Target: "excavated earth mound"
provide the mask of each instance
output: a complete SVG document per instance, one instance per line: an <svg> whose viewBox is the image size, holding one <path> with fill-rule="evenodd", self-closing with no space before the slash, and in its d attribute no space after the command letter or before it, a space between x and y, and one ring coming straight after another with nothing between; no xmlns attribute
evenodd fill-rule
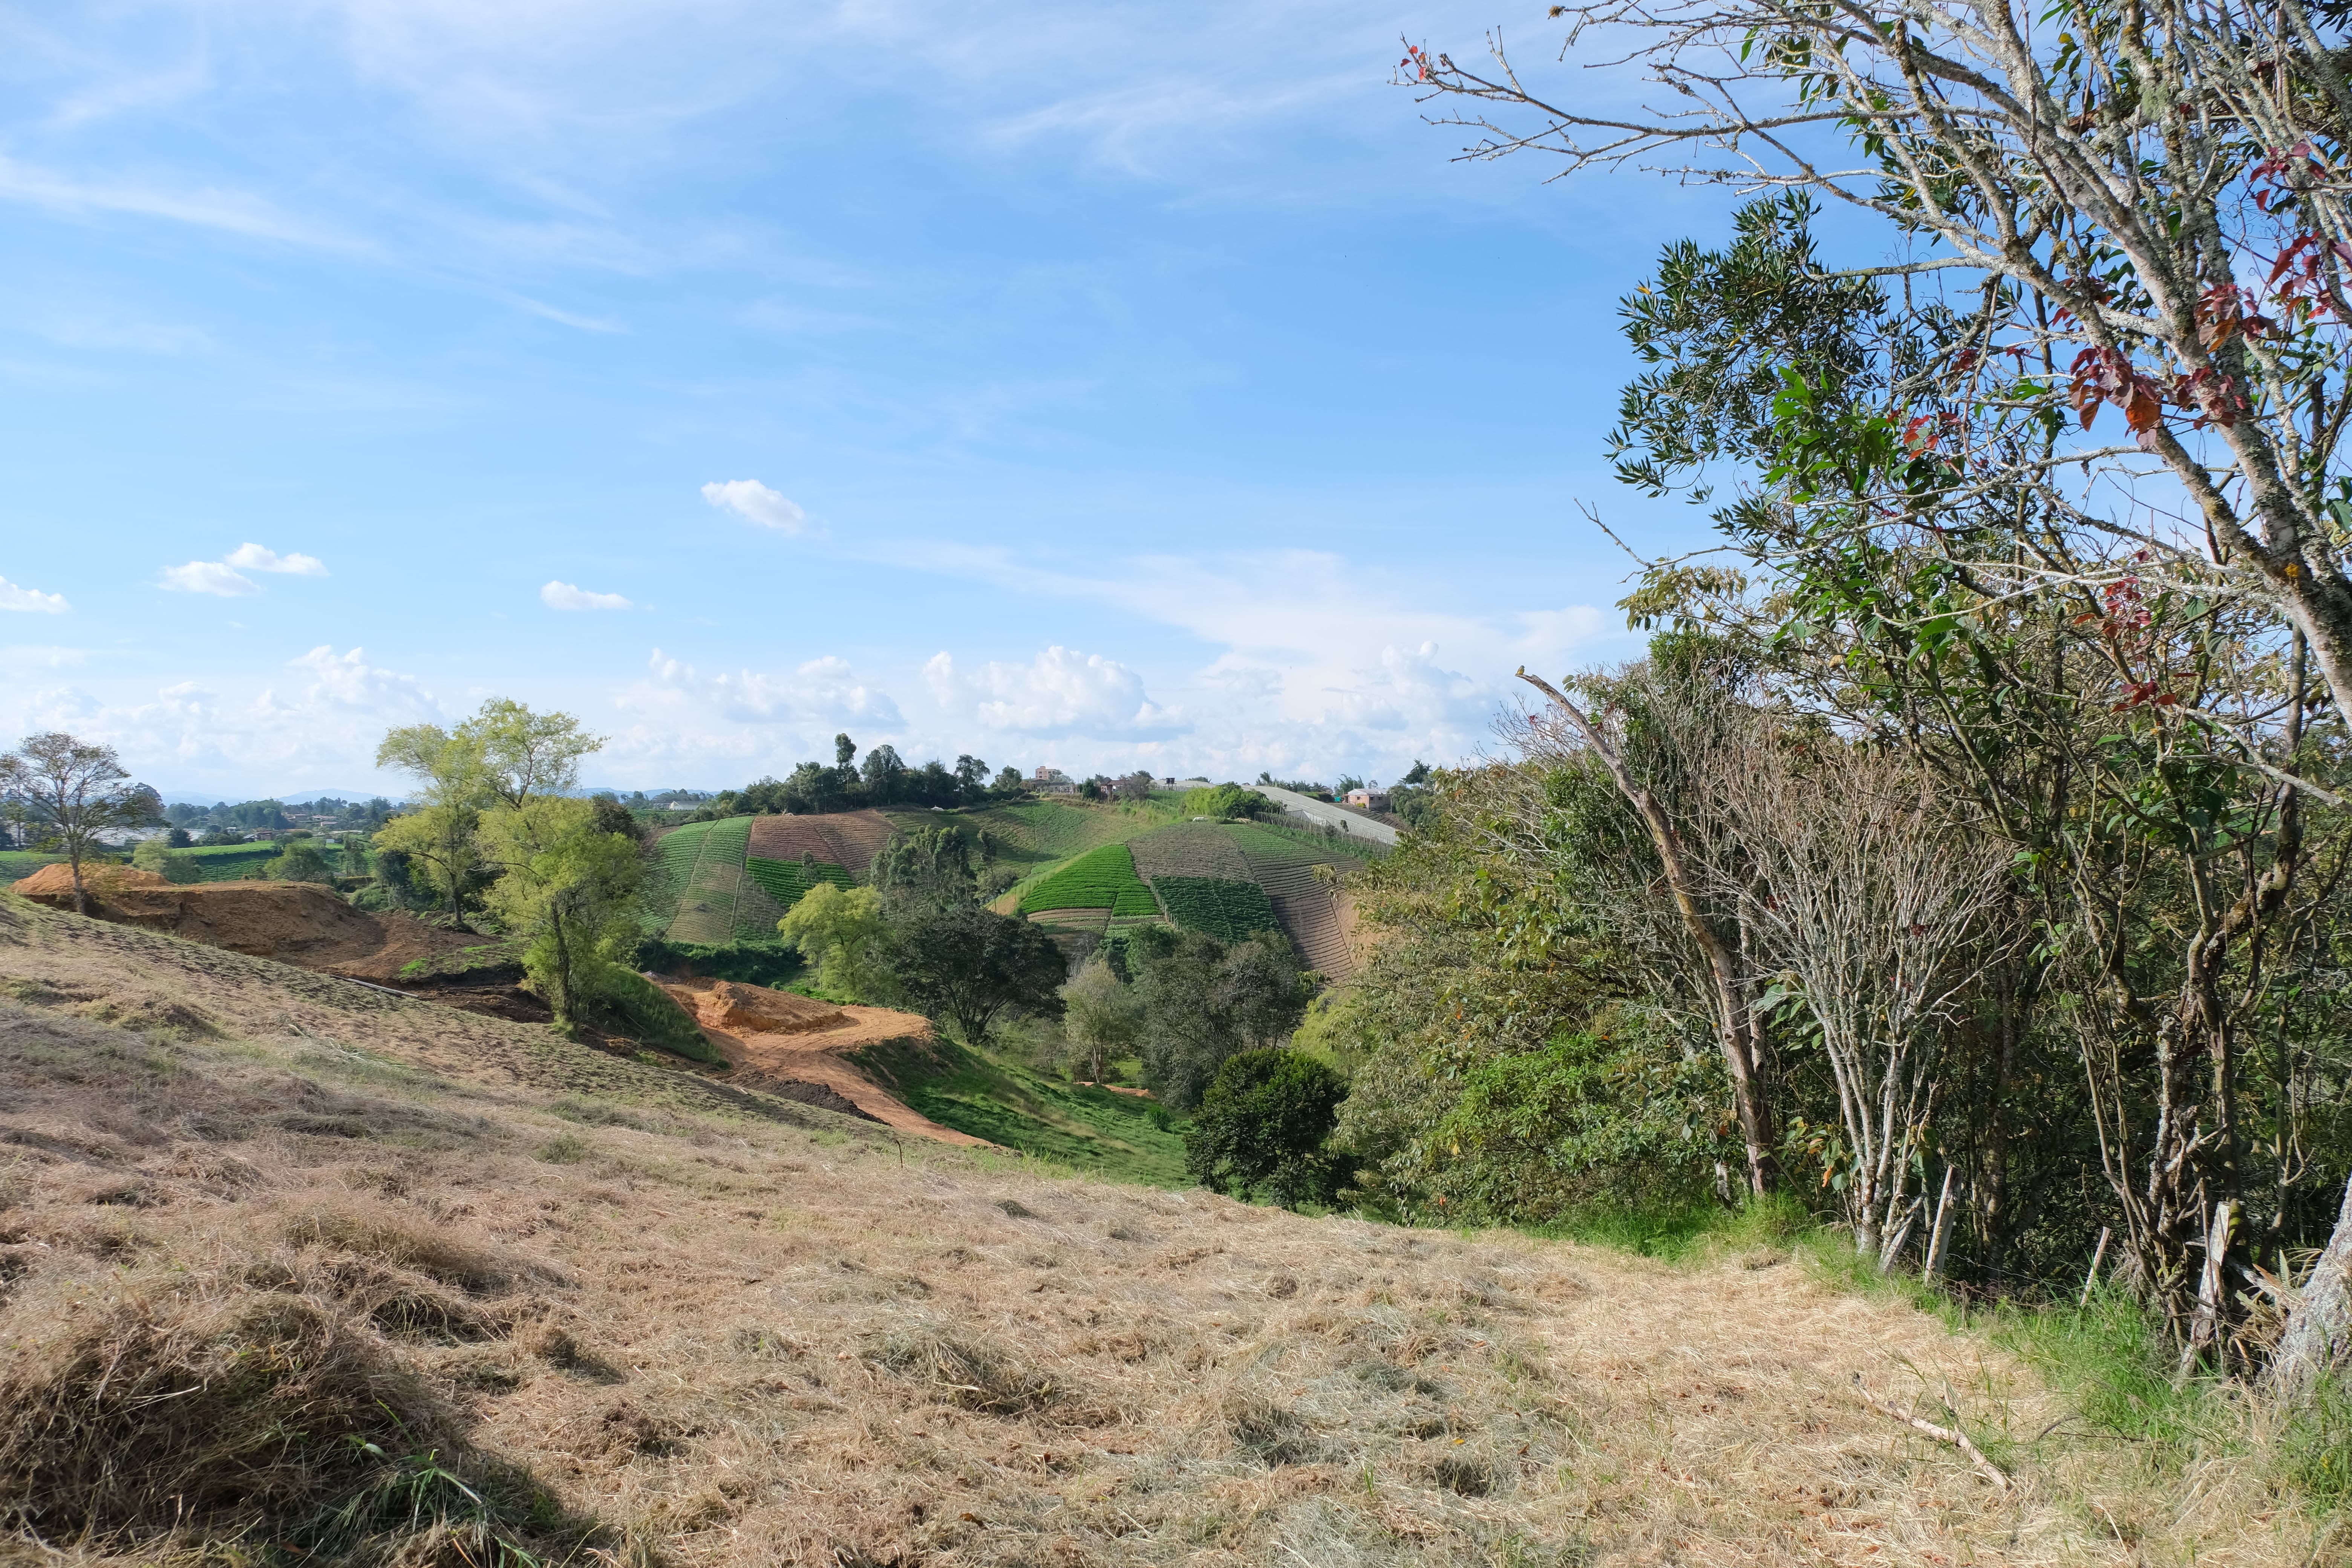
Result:
<svg viewBox="0 0 2352 1568"><path fill-rule="evenodd" d="M173 886L160 874L125 866L109 864L85 868L81 880L87 896L95 896L102 891L131 888L161 888ZM70 864L59 863L47 866L14 884L15 892L48 902L62 895L65 908L71 908L72 879Z"/></svg>
<svg viewBox="0 0 2352 1568"><path fill-rule="evenodd" d="M99 882L85 875L85 888L94 891L89 912L103 920L160 931L252 957L268 958L318 971L388 984L399 981L401 969L415 961L478 942L482 939L440 930L401 913L372 913L353 909L324 887L313 883L268 881L174 885L153 874L112 866L101 869ZM72 910L70 879L51 875L64 868L53 865L15 884L14 891L54 909Z"/></svg>
<svg viewBox="0 0 2352 1568"><path fill-rule="evenodd" d="M794 862L805 858L842 866L854 874L863 874L896 831L894 825L877 811L864 811L813 816L760 816L751 826L748 853L751 858Z"/></svg>

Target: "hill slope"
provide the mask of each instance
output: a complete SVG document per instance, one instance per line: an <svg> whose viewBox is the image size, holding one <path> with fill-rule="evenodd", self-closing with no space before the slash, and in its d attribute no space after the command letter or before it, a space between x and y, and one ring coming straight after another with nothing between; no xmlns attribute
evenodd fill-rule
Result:
<svg viewBox="0 0 2352 1568"><path fill-rule="evenodd" d="M0 898L0 1531L30 1562L487 1564L505 1541L546 1561L685 1564L1259 1564L2115 1563L2200 1555L2241 1564L2301 1560L2315 1543L2291 1518L2229 1532L2236 1483L2218 1470L2171 1498L2072 1438L2008 1453L2021 1486L1995 1492L1952 1454L1856 1404L1849 1375L1899 1401L1948 1387L1979 1434L2042 1432L2063 1414L2007 1358L1906 1308L1832 1291L1770 1257L1684 1269L1559 1243L1307 1220L1206 1196L1034 1178L1001 1158L895 1144L856 1124L572 1047L546 1033L373 994L343 982Z"/></svg>

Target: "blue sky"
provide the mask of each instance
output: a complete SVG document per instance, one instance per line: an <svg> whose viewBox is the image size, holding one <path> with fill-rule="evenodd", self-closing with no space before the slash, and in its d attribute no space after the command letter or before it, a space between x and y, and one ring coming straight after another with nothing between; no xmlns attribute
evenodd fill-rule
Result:
<svg viewBox="0 0 2352 1568"><path fill-rule="evenodd" d="M1613 309L1665 239L1726 231L1726 201L1635 175L1552 184L1535 161L1470 166L1390 77L1401 33L1466 55L1497 24L1548 59L1540 5L1013 4L992 6L691 3L125 4L0 10L0 734L57 726L109 741L161 789L222 795L375 785L373 742L390 724L460 716L489 694L574 710L611 740L589 774L625 786L736 784L829 750L836 730L907 753L1080 770L1376 777L1476 752L1520 662L1554 672L1634 652L1616 611L1626 562L1577 514L1580 498L1649 546L1696 538L1688 509L1644 503L1610 479L1601 442L1628 366Z"/></svg>

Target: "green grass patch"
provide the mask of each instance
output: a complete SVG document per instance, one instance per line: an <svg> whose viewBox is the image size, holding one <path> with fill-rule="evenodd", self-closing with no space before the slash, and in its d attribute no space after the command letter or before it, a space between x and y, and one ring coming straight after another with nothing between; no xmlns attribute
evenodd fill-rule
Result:
<svg viewBox="0 0 2352 1568"><path fill-rule="evenodd" d="M1226 942L1239 941L1255 931L1280 929L1266 891L1256 882L1212 878L1164 876L1155 879L1151 885L1170 916L1178 925L1202 931Z"/></svg>
<svg viewBox="0 0 2352 1568"><path fill-rule="evenodd" d="M1123 843L1108 845L1086 853L1030 885L1020 903L1024 913L1057 909L1108 909L1116 916L1157 916L1160 908L1150 890L1137 875L1131 853Z"/></svg>
<svg viewBox="0 0 2352 1568"><path fill-rule="evenodd" d="M407 963L399 973L403 980L418 981L430 979L474 982L484 984L507 983L520 976L524 943L512 940L500 940L434 954Z"/></svg>
<svg viewBox="0 0 2352 1568"><path fill-rule="evenodd" d="M1654 1205L1596 1205L1539 1226L1522 1227L1530 1235L1616 1248L1667 1262L1681 1262L1727 1250L1788 1249L1820 1234L1817 1219L1794 1199L1780 1196L1748 1202L1736 1210L1709 1198ZM1434 1216L1415 1215L1423 1221Z"/></svg>
<svg viewBox="0 0 2352 1568"><path fill-rule="evenodd" d="M856 1060L880 1077L907 1104L939 1123L1094 1177L1179 1189L1193 1185L1185 1169L1181 1134L1155 1100L1059 1080L942 1039L934 1043L892 1042L856 1053Z"/></svg>
<svg viewBox="0 0 2352 1568"><path fill-rule="evenodd" d="M63 861L66 857L28 851L0 851L0 879L11 882L31 876L43 867Z"/></svg>
<svg viewBox="0 0 2352 1568"><path fill-rule="evenodd" d="M748 875L786 912L820 879L845 889L856 886L856 879L845 868L828 862L780 861L750 857L745 863Z"/></svg>

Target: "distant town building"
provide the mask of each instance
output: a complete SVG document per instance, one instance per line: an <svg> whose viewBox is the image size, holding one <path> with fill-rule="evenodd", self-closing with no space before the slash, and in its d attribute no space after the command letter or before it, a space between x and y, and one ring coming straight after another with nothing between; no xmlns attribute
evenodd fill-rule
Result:
<svg viewBox="0 0 2352 1568"><path fill-rule="evenodd" d="M1034 770L1030 787L1033 793L1052 794L1075 794L1078 786L1061 769L1039 764Z"/></svg>
<svg viewBox="0 0 2352 1568"><path fill-rule="evenodd" d="M1364 788L1358 788L1349 791L1345 802L1349 805L1370 811L1386 811L1391 804L1387 792Z"/></svg>

